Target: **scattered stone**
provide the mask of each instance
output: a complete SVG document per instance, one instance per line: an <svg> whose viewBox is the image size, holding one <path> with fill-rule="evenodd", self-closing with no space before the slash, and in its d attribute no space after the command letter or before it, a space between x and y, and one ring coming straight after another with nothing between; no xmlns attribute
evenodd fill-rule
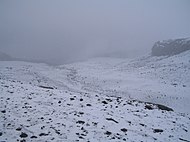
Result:
<svg viewBox="0 0 190 142"><path fill-rule="evenodd" d="M179 140L187 142L190 142L190 141L182 138L179 138Z"/></svg>
<svg viewBox="0 0 190 142"><path fill-rule="evenodd" d="M139 123L141 126L145 126L145 124Z"/></svg>
<svg viewBox="0 0 190 142"><path fill-rule="evenodd" d="M75 123L81 124L84 124L85 122L80 120Z"/></svg>
<svg viewBox="0 0 190 142"><path fill-rule="evenodd" d="M92 122L94 126L97 126L99 124L96 122Z"/></svg>
<svg viewBox="0 0 190 142"><path fill-rule="evenodd" d="M179 85L176 83L171 84L174 86L175 86Z"/></svg>
<svg viewBox="0 0 190 142"><path fill-rule="evenodd" d="M8 123L7 126L11 126L11 123Z"/></svg>
<svg viewBox="0 0 190 142"><path fill-rule="evenodd" d="M0 112L5 113L6 113L6 110L3 110Z"/></svg>
<svg viewBox="0 0 190 142"><path fill-rule="evenodd" d="M153 132L156 133L160 133L164 131L161 129L154 129Z"/></svg>
<svg viewBox="0 0 190 142"><path fill-rule="evenodd" d="M112 102L112 100L108 98L106 98L106 101Z"/></svg>
<svg viewBox="0 0 190 142"><path fill-rule="evenodd" d="M183 128L184 131L187 132L189 131Z"/></svg>
<svg viewBox="0 0 190 142"><path fill-rule="evenodd" d="M83 115L85 113L83 112L79 112L80 115Z"/></svg>
<svg viewBox="0 0 190 142"><path fill-rule="evenodd" d="M53 87L43 86L42 85L38 87L41 87L39 88L50 89L55 89Z"/></svg>
<svg viewBox="0 0 190 142"><path fill-rule="evenodd" d="M116 122L114 123L118 123L118 121L117 121L112 118L106 118L106 120Z"/></svg>
<svg viewBox="0 0 190 142"><path fill-rule="evenodd" d="M103 104L109 104L105 101L102 101Z"/></svg>
<svg viewBox="0 0 190 142"><path fill-rule="evenodd" d="M20 140L20 142L27 142L25 141L27 140L24 139Z"/></svg>
<svg viewBox="0 0 190 142"><path fill-rule="evenodd" d="M32 140L34 138L37 138L37 136L31 136Z"/></svg>
<svg viewBox="0 0 190 142"><path fill-rule="evenodd" d="M25 138L29 136L27 134L22 132L20 136L21 138Z"/></svg>
<svg viewBox="0 0 190 142"><path fill-rule="evenodd" d="M40 133L39 136L45 136L50 135L45 133Z"/></svg>
<svg viewBox="0 0 190 142"><path fill-rule="evenodd" d="M108 131L107 131L103 134L109 135L113 134L112 133Z"/></svg>
<svg viewBox="0 0 190 142"><path fill-rule="evenodd" d="M153 107L149 105L145 105L145 108L151 110L153 110Z"/></svg>
<svg viewBox="0 0 190 142"><path fill-rule="evenodd" d="M81 136L79 136L80 139L85 139Z"/></svg>
<svg viewBox="0 0 190 142"><path fill-rule="evenodd" d="M17 129L16 127L16 131L21 131L22 128L18 127Z"/></svg>
<svg viewBox="0 0 190 142"><path fill-rule="evenodd" d="M122 128L121 131L123 132L127 132L127 129L126 128Z"/></svg>
<svg viewBox="0 0 190 142"><path fill-rule="evenodd" d="M86 106L93 106L90 104L86 104Z"/></svg>
<svg viewBox="0 0 190 142"><path fill-rule="evenodd" d="M74 99L74 98L70 98L71 101L76 99Z"/></svg>

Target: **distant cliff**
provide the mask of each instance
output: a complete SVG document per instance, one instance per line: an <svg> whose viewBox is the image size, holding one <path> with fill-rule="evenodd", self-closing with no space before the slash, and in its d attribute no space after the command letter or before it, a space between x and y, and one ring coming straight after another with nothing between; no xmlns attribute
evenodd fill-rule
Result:
<svg viewBox="0 0 190 142"><path fill-rule="evenodd" d="M187 50L190 50L190 38L180 38L182 39L177 39L171 40L171 39L169 40L159 41L155 43L152 49L152 56L164 56L168 55L169 56L178 54Z"/></svg>

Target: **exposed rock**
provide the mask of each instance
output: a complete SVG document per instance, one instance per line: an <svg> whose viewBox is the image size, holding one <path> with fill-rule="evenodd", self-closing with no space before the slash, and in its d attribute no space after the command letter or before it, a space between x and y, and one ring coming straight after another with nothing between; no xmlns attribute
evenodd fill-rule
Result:
<svg viewBox="0 0 190 142"><path fill-rule="evenodd" d="M145 105L145 108L151 110L153 110L153 107L149 105Z"/></svg>
<svg viewBox="0 0 190 142"><path fill-rule="evenodd" d="M40 133L39 136L45 136L50 135L45 133Z"/></svg>
<svg viewBox="0 0 190 142"><path fill-rule="evenodd" d="M29 136L25 133L23 131L20 136L21 138L25 138Z"/></svg>
<svg viewBox="0 0 190 142"><path fill-rule="evenodd" d="M173 109L166 106L160 104L156 104L159 109L169 111L173 111Z"/></svg>
<svg viewBox="0 0 190 142"><path fill-rule="evenodd" d="M102 101L103 104L109 104L105 101Z"/></svg>
<svg viewBox="0 0 190 142"><path fill-rule="evenodd" d="M117 121L112 118L106 118L106 120L116 122L114 123L118 123L118 121Z"/></svg>
<svg viewBox="0 0 190 142"><path fill-rule="evenodd" d="M154 129L153 132L156 133L160 133L164 131L161 129Z"/></svg>
<svg viewBox="0 0 190 142"><path fill-rule="evenodd" d="M32 140L34 138L37 138L37 136L31 136Z"/></svg>
<svg viewBox="0 0 190 142"><path fill-rule="evenodd" d="M41 88L48 89L55 89L53 87L45 86L40 85L39 87Z"/></svg>
<svg viewBox="0 0 190 142"><path fill-rule="evenodd" d="M3 110L0 112L5 113L6 113L6 110Z"/></svg>
<svg viewBox="0 0 190 142"><path fill-rule="evenodd" d="M190 38L183 38L179 39L169 40L160 41L156 42L153 47L152 50L152 56L164 56L169 55L169 56L178 54L185 51L190 50Z"/></svg>
<svg viewBox="0 0 190 142"><path fill-rule="evenodd" d="M187 142L190 142L190 141L182 138L179 138L179 140Z"/></svg>
<svg viewBox="0 0 190 142"><path fill-rule="evenodd" d="M106 131L105 134L107 135L111 135L112 133L108 131Z"/></svg>
<svg viewBox="0 0 190 142"><path fill-rule="evenodd" d="M85 122L80 120L75 123L81 124L84 124Z"/></svg>
<svg viewBox="0 0 190 142"><path fill-rule="evenodd" d="M127 129L126 128L122 128L121 131L123 132L127 132Z"/></svg>
<svg viewBox="0 0 190 142"><path fill-rule="evenodd" d="M91 106L91 104L86 104L86 106Z"/></svg>
<svg viewBox="0 0 190 142"><path fill-rule="evenodd" d="M16 127L16 131L21 131L22 128L18 127L17 129Z"/></svg>

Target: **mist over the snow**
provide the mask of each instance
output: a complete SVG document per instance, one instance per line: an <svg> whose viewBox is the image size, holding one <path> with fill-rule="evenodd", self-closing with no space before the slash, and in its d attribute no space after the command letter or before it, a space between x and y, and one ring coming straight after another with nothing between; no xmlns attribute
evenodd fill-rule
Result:
<svg viewBox="0 0 190 142"><path fill-rule="evenodd" d="M159 40L174 38L182 38L190 36L190 0L140 0L118 0L120 1L112 0L76 0L78 1L70 0L65 1L59 0L54 1L46 0L39 0L27 1L23 0L13 1L2 0L0 3L0 51L4 52L14 57L20 58L40 60L44 60L48 62L63 63L68 60L77 60L95 56L135 57L144 54L148 54L154 43Z"/></svg>
<svg viewBox="0 0 190 142"><path fill-rule="evenodd" d="M61 142L82 141L116 142L120 141L133 142L145 141L176 142L182 141L190 142L190 43L190 0L0 0L0 142L11 142L15 141L24 142L42 141Z"/></svg>

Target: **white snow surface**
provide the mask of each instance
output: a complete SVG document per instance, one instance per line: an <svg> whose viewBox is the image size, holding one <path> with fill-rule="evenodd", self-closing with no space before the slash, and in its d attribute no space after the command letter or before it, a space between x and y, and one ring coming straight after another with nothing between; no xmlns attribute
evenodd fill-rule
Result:
<svg viewBox="0 0 190 142"><path fill-rule="evenodd" d="M43 64L37 64L24 62L4 61L0 61L0 142L31 141L46 142L44 141L66 142L81 141L98 142L96 141L105 142L111 141L115 142L122 141L162 141L190 141L190 54L190 50L177 55L168 57L157 57L145 56L141 58L133 60L106 58L97 58L88 61L54 67ZM157 104L166 105L175 111L160 110Z"/></svg>

